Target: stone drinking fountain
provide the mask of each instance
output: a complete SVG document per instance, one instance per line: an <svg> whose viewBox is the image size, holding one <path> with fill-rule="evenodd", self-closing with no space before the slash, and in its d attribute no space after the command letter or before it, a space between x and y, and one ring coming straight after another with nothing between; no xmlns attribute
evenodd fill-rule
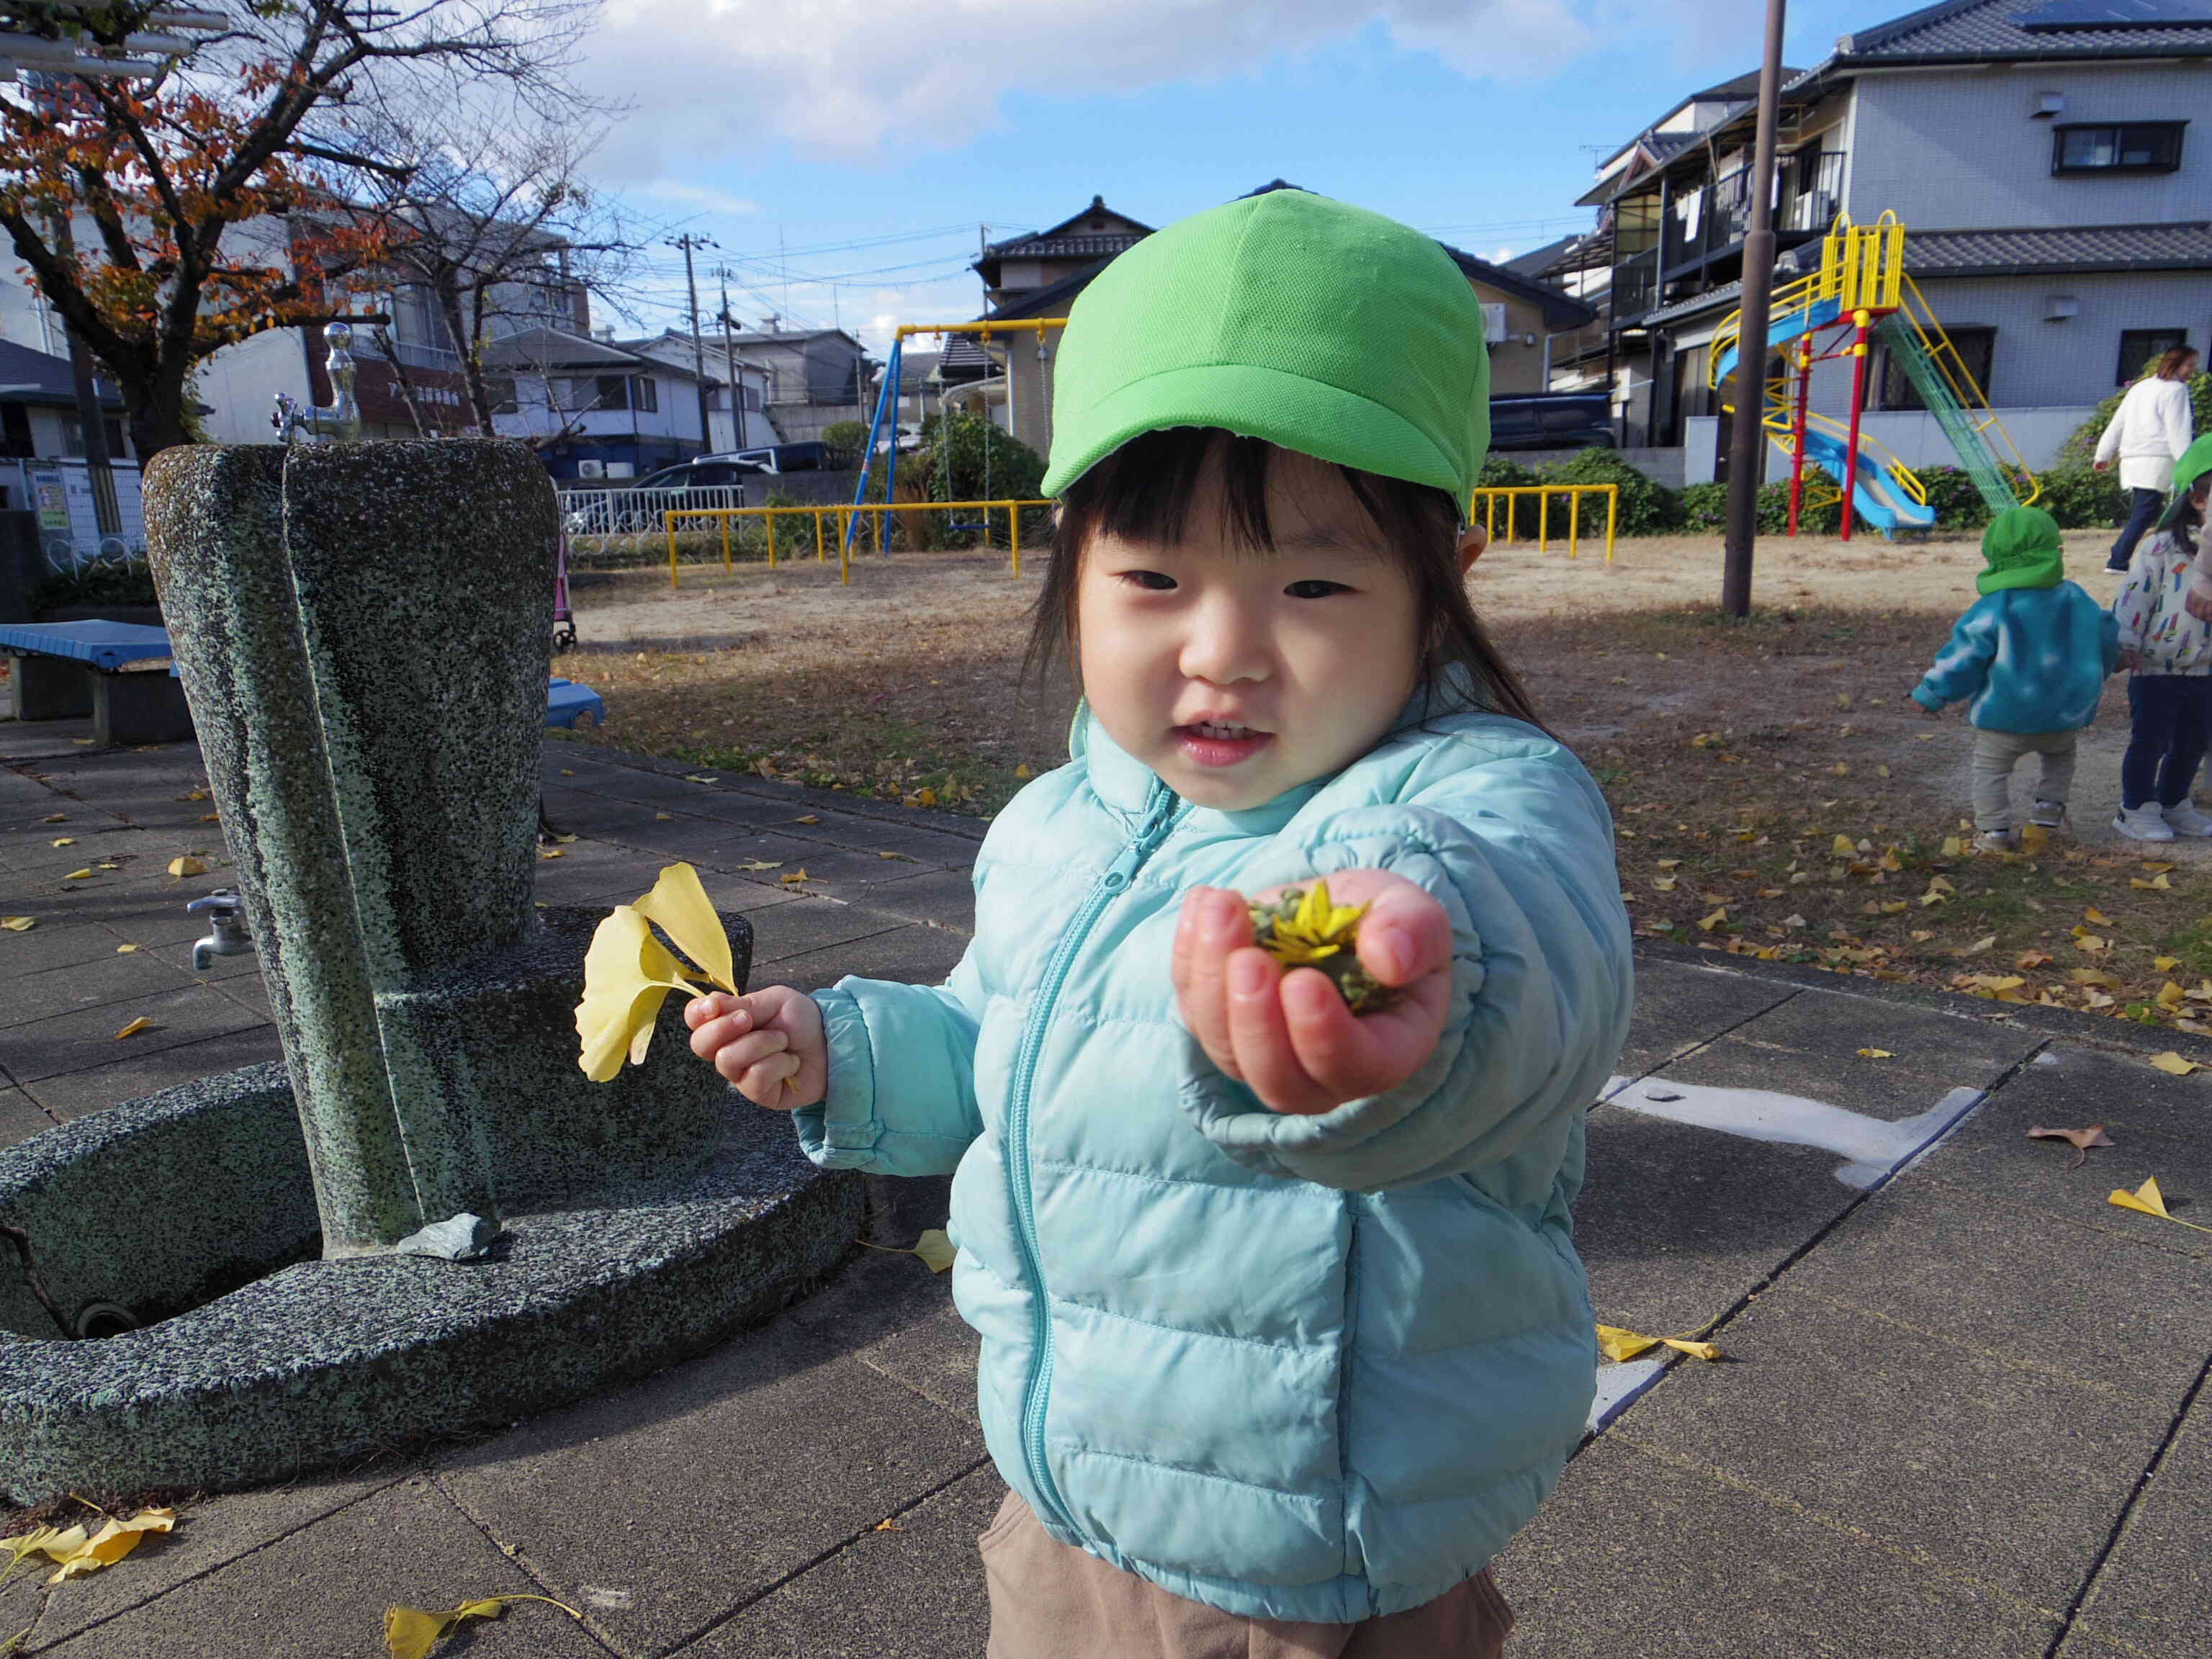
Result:
<svg viewBox="0 0 2212 1659"><path fill-rule="evenodd" d="M865 1229L861 1183L808 1164L782 1115L753 1109L690 1054L673 997L645 1063L596 1085L579 1070L573 1012L598 912L535 908L532 896L557 519L549 477L522 444L462 441L173 448L147 469L149 549L286 1058L126 1103L0 1152L0 1483L19 1501L68 1491L251 1486L377 1449L514 1420L698 1352L802 1294L842 1260ZM749 968L750 929L728 917L738 983Z"/></svg>

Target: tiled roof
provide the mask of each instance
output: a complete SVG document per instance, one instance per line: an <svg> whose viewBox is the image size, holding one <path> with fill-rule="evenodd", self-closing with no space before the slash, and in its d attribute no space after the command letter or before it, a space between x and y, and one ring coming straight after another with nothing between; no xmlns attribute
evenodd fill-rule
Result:
<svg viewBox="0 0 2212 1659"><path fill-rule="evenodd" d="M1036 236L993 245L991 258L1105 258L1127 250L1142 238L1130 234L1085 234L1053 236Z"/></svg>
<svg viewBox="0 0 2212 1659"><path fill-rule="evenodd" d="M2001 58L2009 59L2093 55L2164 56L2177 52L2212 53L2212 23L2190 22L2098 28L2025 27L2047 0L1948 0L1880 25L1844 36L1838 42L1838 58L1848 62L1942 58Z"/></svg>
<svg viewBox="0 0 2212 1659"><path fill-rule="evenodd" d="M2049 228L1914 232L1905 239L1906 267L1917 277L1963 275L2212 268L2212 223L2195 222Z"/></svg>

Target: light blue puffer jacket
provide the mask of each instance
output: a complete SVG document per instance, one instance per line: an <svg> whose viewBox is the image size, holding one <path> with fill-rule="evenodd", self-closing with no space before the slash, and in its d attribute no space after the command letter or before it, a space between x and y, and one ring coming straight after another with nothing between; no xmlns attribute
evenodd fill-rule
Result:
<svg viewBox="0 0 2212 1659"><path fill-rule="evenodd" d="M1344 772L1245 812L1193 807L1083 718L1073 763L1030 784L994 823L975 866L976 933L963 962L942 988L849 979L818 995L830 1043L828 1098L794 1115L805 1149L817 1164L907 1176L953 1171L954 1297L982 1339L979 1409L994 1462L1054 1535L1182 1595L1246 1616L1347 1623L1420 1605L1478 1571L1534 1513L1579 1439L1595 1388L1594 1318L1568 1213L1582 1179L1584 1113L1618 1059L1632 1000L1631 948L1603 798L1572 755L1527 724L1475 713L1404 725ZM1454 1001L1434 1056L1402 1089L1314 1116L1278 1115L1212 1066L1178 1020L1168 968L1181 897L1196 884L1248 891L1358 866L1395 871L1438 896L1455 925Z"/></svg>

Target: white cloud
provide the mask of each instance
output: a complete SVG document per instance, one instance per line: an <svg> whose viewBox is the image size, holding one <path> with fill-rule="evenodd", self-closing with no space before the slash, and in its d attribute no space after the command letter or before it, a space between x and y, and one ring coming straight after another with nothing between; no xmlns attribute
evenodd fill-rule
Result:
<svg viewBox="0 0 2212 1659"><path fill-rule="evenodd" d="M894 143L957 147L992 125L1006 92L1085 93L1212 80L1342 41L1377 22L1401 47L1431 54L1470 77L1552 74L1599 42L1591 9L1620 0L1376 0L1349 6L1334 0L965 0L931 5L902 0L611 0L588 46L584 77L594 91L632 100L635 111L612 135L599 161L617 179L658 178L669 155L717 148L750 160L777 143L845 161L869 156ZM1692 12L1710 0L1661 0L1660 10Z"/></svg>
<svg viewBox="0 0 2212 1659"><path fill-rule="evenodd" d="M750 215L760 211L760 204L754 200L732 196L712 189L663 178L640 187L641 193L648 197L683 203L717 213L733 216Z"/></svg>

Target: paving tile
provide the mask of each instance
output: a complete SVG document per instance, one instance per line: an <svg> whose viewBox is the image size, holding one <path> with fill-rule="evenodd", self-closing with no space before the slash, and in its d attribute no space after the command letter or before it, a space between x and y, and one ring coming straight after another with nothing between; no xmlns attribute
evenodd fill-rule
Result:
<svg viewBox="0 0 2212 1659"><path fill-rule="evenodd" d="M116 1059L105 1065L39 1079L28 1086L28 1092L52 1115L65 1121L199 1079L283 1058L276 1028L265 1023L200 1041Z"/></svg>
<svg viewBox="0 0 2212 1659"><path fill-rule="evenodd" d="M210 930L204 915L192 919L198 931L191 938L146 944L145 950L157 958L183 970L195 979L212 982L242 976L258 977L261 969L258 954L250 951L231 956L210 955L204 968L194 966L192 945ZM125 917L106 924L111 933L135 940L134 919ZM167 920L164 912L155 912L149 918L159 923Z"/></svg>
<svg viewBox="0 0 2212 1659"><path fill-rule="evenodd" d="M30 1649L61 1659L269 1659L381 1652L384 1613L390 1605L447 1609L465 1599L542 1593L537 1583L472 1526L427 1480L416 1476L390 1487L58 1644ZM603 1659L609 1650L559 1609L522 1602L494 1620L472 1621L466 1637L450 1639L446 1650L473 1659Z"/></svg>
<svg viewBox="0 0 2212 1659"><path fill-rule="evenodd" d="M56 1644L239 1559L406 1478L410 1471L396 1464L388 1472L323 1478L257 1492L203 1498L182 1506L176 1530L149 1540L131 1556L130 1572L100 1572L58 1587L48 1602L38 1632L40 1644Z"/></svg>
<svg viewBox="0 0 2212 1659"><path fill-rule="evenodd" d="M100 874L79 884L42 881L31 886L22 903L23 911L63 921L84 921L130 930L125 936L145 944L169 942L179 937L198 938L210 931L206 916L186 912L187 902L235 884L237 878L231 866L210 860L206 872L191 878L172 878L160 863L141 866L143 873Z"/></svg>
<svg viewBox="0 0 2212 1659"><path fill-rule="evenodd" d="M816 896L800 903L765 908L747 917L754 929L754 961L757 969L787 958L822 951L907 925L873 908L842 904Z"/></svg>
<svg viewBox="0 0 2212 1659"><path fill-rule="evenodd" d="M766 825L777 833L842 847L873 851L901 851L923 863L963 869L972 865L981 847L981 838L904 823L889 822L857 814L827 811L808 812L794 807L799 816ZM799 820L810 816L817 821L811 825Z"/></svg>
<svg viewBox="0 0 2212 1659"><path fill-rule="evenodd" d="M916 924L899 927L830 948L781 958L774 963L772 977L755 976L763 982L781 982L807 992L831 985L848 975L929 984L942 983L959 961L969 941L958 934Z"/></svg>
<svg viewBox="0 0 2212 1659"><path fill-rule="evenodd" d="M2205 1541L2212 1534L2212 1391L2200 1394L2154 1479L2148 1483L2081 1607L2059 1659L2101 1659L2107 1641L2134 1653L2180 1656L2212 1654L2212 1558Z"/></svg>
<svg viewBox="0 0 2212 1659"><path fill-rule="evenodd" d="M17 979L99 962L114 955L116 945L125 941L105 926L42 914L34 903L17 908L20 901L0 886L0 910L10 915L28 914L35 919L34 927L21 933L0 933L0 986ZM13 1008L15 997L29 994L9 986L0 1007Z"/></svg>
<svg viewBox="0 0 2212 1659"><path fill-rule="evenodd" d="M849 1354L950 1411L971 1419L976 1417L978 1337L952 1307L948 1275L934 1274L913 1255L871 1249L847 1266L836 1281L793 1309L786 1317L818 1336L837 1352ZM941 1209L930 1224L942 1227L945 1218Z"/></svg>
<svg viewBox="0 0 2212 1659"><path fill-rule="evenodd" d="M64 873L77 867L95 866L104 860L124 863L130 872L164 868L169 860L194 848L208 848L220 853L223 844L211 825L197 836L157 834L121 823L98 824L67 823L47 827L44 839L15 842L5 850L5 861L15 873L9 883L58 881ZM68 839L70 846L57 848L51 843L57 839Z"/></svg>
<svg viewBox="0 0 2212 1659"><path fill-rule="evenodd" d="M1982 1195L2001 1194L2006 1205L2047 1211L2079 1224L2141 1240L2162 1250L2212 1261L2212 1237L2107 1204L2113 1188L2136 1189L2148 1176L2156 1176L2174 1214L2212 1225L2212 1078L2171 1078L2139 1059L2057 1046L2027 1066L1927 1155L1917 1170ZM2117 1146L2095 1152L2078 1168L2065 1145L2028 1139L2031 1127L2081 1127L2102 1122Z"/></svg>
<svg viewBox="0 0 2212 1659"><path fill-rule="evenodd" d="M14 1146L55 1125L56 1120L46 1113L21 1087L0 1087L0 1147Z"/></svg>
<svg viewBox="0 0 2212 1659"><path fill-rule="evenodd" d="M963 867L919 872L869 889L866 902L886 913L956 930L963 934L973 933L975 896L971 870Z"/></svg>
<svg viewBox="0 0 2212 1659"><path fill-rule="evenodd" d="M972 1425L854 1358L836 1354L817 1333L784 1320L732 1340L711 1354L586 1405L539 1419L444 1462L440 1485L501 1545L510 1546L559 1592L618 1591L627 1606L605 1606L595 1615L623 1651L663 1653L700 1634L782 1578L973 1468L984 1451Z"/></svg>
<svg viewBox="0 0 2212 1659"><path fill-rule="evenodd" d="M257 1023L257 1017L215 987L192 984L106 1006L53 1016L0 1029L0 1062L18 1082L27 1084L149 1054L243 1029ZM141 1015L154 1021L153 1026L127 1039L117 1040L116 1032Z"/></svg>
<svg viewBox="0 0 2212 1659"><path fill-rule="evenodd" d="M1593 1109L1589 1121L1585 1185L1576 1206L1576 1245L1589 1269L1595 1310L1605 1322L1666 1335L1691 1331L1719 1316L1864 1195L1834 1176L1842 1160L1832 1151L1745 1139L1605 1105Z"/></svg>
<svg viewBox="0 0 2212 1659"><path fill-rule="evenodd" d="M1774 979L1711 969L1658 959L1637 960L1635 997L1629 1036L1619 1068L1623 1076L1635 1077L1661 1066L1678 1054L1711 1040L1796 994L1798 988Z"/></svg>
<svg viewBox="0 0 2212 1659"><path fill-rule="evenodd" d="M1495 1577L1517 1617L1506 1651L1515 1659L1589 1659L1596 1655L1636 1656L1636 1659L1762 1659L1816 1655L1836 1659L2040 1659L2057 1624L1973 1575L1937 1572L1844 1526L1832 1525L1735 1486L1658 1460L1608 1434L1577 1456L1547 1505L1494 1564Z"/></svg>
<svg viewBox="0 0 2212 1659"><path fill-rule="evenodd" d="M2116 1391L2170 1404L2185 1394L2212 1351L2212 1263L2179 1257L2096 1226L2006 1203L1995 1205L1913 1172L1866 1201L1789 1273L1789 1288L1875 1313ZM2058 1142L2044 1146L2055 1162L2071 1162L2074 1149ZM2101 1218L2085 1203L2090 1223Z"/></svg>
<svg viewBox="0 0 2212 1659"><path fill-rule="evenodd" d="M1922 1554L1946 1571L1979 1582L2027 1605L2052 1610L2068 1606L2163 1437L2176 1404L2144 1401L2021 1368L2005 1355L1967 1348L1795 1292L1786 1279L1726 1326L1717 1340L1735 1364L1679 1366L1607 1431L1699 1465L1808 1510L1840 1519L1877 1540Z"/></svg>
<svg viewBox="0 0 2212 1659"><path fill-rule="evenodd" d="M114 946L119 942L108 929L95 929L105 939L105 951L77 963L11 979L0 1002L0 1026L14 1025L70 1011L115 1005L192 984L193 976L146 951L118 955Z"/></svg>
<svg viewBox="0 0 2212 1659"><path fill-rule="evenodd" d="M989 1636L989 1609L977 1543L1006 1495L1006 1485L988 1464L896 1516L890 1530L870 1530L679 1651L685 1659L981 1659Z"/></svg>
<svg viewBox="0 0 2212 1659"><path fill-rule="evenodd" d="M1778 1090L1893 1121L1929 1111L1951 1088L1990 1088L2037 1048L2041 1038L1983 1020L1945 1015L1888 1001L1822 991L1804 991L1662 1070L1669 1079L1721 1086ZM1878 1060L1859 1055L1861 1047L1889 1050L1890 1058Z"/></svg>

